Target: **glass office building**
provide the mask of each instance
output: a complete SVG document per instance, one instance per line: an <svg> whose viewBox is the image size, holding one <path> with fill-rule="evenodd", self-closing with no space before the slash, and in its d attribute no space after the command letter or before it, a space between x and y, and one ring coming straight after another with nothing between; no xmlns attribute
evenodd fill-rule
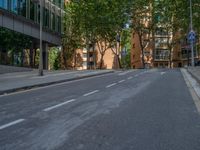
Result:
<svg viewBox="0 0 200 150"><path fill-rule="evenodd" d="M2 9L23 17L25 19L27 19L37 24L39 24L40 20L40 5L34 1L37 1L35 0L0 0L0 9ZM64 0L42 0L43 2L43 27L47 29L55 32L60 33L62 32L62 19L61 19L63 15Z"/></svg>

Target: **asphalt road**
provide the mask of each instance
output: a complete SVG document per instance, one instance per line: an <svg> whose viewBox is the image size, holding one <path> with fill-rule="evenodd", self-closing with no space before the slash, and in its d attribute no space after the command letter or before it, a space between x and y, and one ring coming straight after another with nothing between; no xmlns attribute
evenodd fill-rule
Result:
<svg viewBox="0 0 200 150"><path fill-rule="evenodd" d="M13 94L0 97L0 150L200 150L200 118L191 95L179 69L169 70L154 70L143 70L119 72L61 84Z"/></svg>

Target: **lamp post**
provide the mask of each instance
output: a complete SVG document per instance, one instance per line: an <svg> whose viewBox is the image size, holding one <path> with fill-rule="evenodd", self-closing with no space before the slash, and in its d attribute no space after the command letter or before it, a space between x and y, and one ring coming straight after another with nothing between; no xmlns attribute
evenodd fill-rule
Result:
<svg viewBox="0 0 200 150"><path fill-rule="evenodd" d="M191 39L190 41L191 49L191 64L193 68L194 66L194 40ZM190 29L191 31L189 32L193 32L193 23L192 10L192 0L190 0Z"/></svg>
<svg viewBox="0 0 200 150"><path fill-rule="evenodd" d="M43 19L43 0L31 0L35 3L39 3L40 7L40 38L39 36L40 40L40 57L39 66L39 70L38 74L39 76L43 76L43 57L42 42L42 33Z"/></svg>

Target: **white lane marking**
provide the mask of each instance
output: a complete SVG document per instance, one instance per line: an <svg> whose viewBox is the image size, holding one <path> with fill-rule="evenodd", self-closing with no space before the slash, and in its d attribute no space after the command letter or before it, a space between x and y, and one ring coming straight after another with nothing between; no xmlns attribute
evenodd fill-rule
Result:
<svg viewBox="0 0 200 150"><path fill-rule="evenodd" d="M85 97L93 94L99 92L99 90L95 90L95 91L90 92L83 95Z"/></svg>
<svg viewBox="0 0 200 150"><path fill-rule="evenodd" d="M46 112L54 109L62 106L72 102L76 101L76 99L72 99L70 100L69 100L65 102L52 106L45 109L42 111L46 111Z"/></svg>
<svg viewBox="0 0 200 150"><path fill-rule="evenodd" d="M162 72L159 74L163 75L167 73L166 72Z"/></svg>
<svg viewBox="0 0 200 150"><path fill-rule="evenodd" d="M133 78L134 77L128 77L127 79L129 80Z"/></svg>
<svg viewBox="0 0 200 150"><path fill-rule="evenodd" d="M125 82L125 80L122 80L117 83L120 83Z"/></svg>
<svg viewBox="0 0 200 150"><path fill-rule="evenodd" d="M130 71L126 71L118 74L118 76L126 75L127 74L135 71L137 70L128 70Z"/></svg>
<svg viewBox="0 0 200 150"><path fill-rule="evenodd" d="M19 119L14 121L1 126L0 125L0 130L2 130L6 128L14 125L22 122L26 120L24 119Z"/></svg>
<svg viewBox="0 0 200 150"><path fill-rule="evenodd" d="M140 75L136 74L135 77L138 77Z"/></svg>
<svg viewBox="0 0 200 150"><path fill-rule="evenodd" d="M106 88L109 88L117 84L118 83L112 83L114 84L107 85Z"/></svg>
<svg viewBox="0 0 200 150"><path fill-rule="evenodd" d="M6 93L2 95L0 95L0 99L2 97L12 96L13 95L24 93L30 92L42 89L51 88L49 87L54 87L67 84L76 83L77 82L91 79L105 77L103 76L108 76L111 74L105 74L97 76L87 78L74 80L72 81L68 81L60 83L56 83L56 84L49 85L42 87L37 87L32 89L21 91L10 93L6 94L8 93Z"/></svg>

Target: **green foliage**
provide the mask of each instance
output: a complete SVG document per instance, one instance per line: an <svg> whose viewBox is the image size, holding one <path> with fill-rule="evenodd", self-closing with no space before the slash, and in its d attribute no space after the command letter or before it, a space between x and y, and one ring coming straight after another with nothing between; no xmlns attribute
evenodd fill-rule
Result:
<svg viewBox="0 0 200 150"><path fill-rule="evenodd" d="M5 28L2 28L1 26L0 31L0 47L4 49L11 49L16 52L26 48L29 48L31 46L32 42L30 37L24 35L17 32L12 31Z"/></svg>
<svg viewBox="0 0 200 150"><path fill-rule="evenodd" d="M14 56L15 54L21 57L22 57L23 53L23 49L29 48L30 47L32 43L32 39L29 37L25 35L10 30L2 27L0 27L0 52L4 53L4 55L6 58L6 60L0 60L1 61L0 63L8 64L14 64L14 60L15 60ZM20 62L20 60L16 63L21 63L17 65L22 65L22 59Z"/></svg>
<svg viewBox="0 0 200 150"><path fill-rule="evenodd" d="M54 47L50 49L49 54L49 61L50 69L52 70L56 70L60 69L60 53L59 48L55 47Z"/></svg>
<svg viewBox="0 0 200 150"><path fill-rule="evenodd" d="M121 45L123 50L125 47L126 51L126 56L124 57L122 57L122 63L123 67L129 69L127 68L131 68L131 36L132 32L131 31L133 30L129 29L125 29L127 30L123 30L121 40Z"/></svg>
<svg viewBox="0 0 200 150"><path fill-rule="evenodd" d="M105 51L112 47L113 44L116 43L116 35L120 33L123 29L125 25L130 19L130 13L132 6L129 0L120 1L122 0L114 0L110 1L106 0L83 0L79 1L73 0L65 7L67 11L65 20L67 24L66 25L66 29L65 38L71 42L67 42L63 45L68 45L67 50L69 51L71 43L74 43L70 40L74 39L73 41L77 44L74 48L84 44L88 49L88 45L92 43L93 45L96 44L101 55L101 62L103 58ZM70 31L74 31L75 36L71 36ZM71 54L73 54L73 50L70 50ZM102 66L102 62L100 63L100 69ZM65 56L68 54L64 54ZM68 56L71 57L71 55Z"/></svg>

